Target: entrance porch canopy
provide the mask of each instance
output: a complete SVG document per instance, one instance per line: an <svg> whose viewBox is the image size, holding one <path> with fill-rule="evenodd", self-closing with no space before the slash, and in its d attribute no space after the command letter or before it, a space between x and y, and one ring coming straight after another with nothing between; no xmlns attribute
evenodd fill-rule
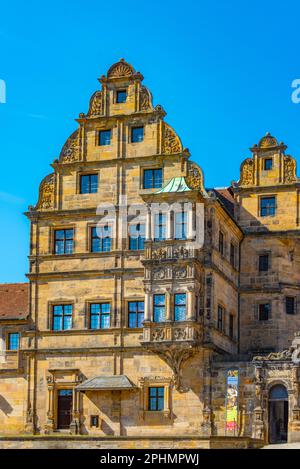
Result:
<svg viewBox="0 0 300 469"><path fill-rule="evenodd" d="M101 391L118 390L122 391L123 390L128 390L135 389L135 387L129 380L126 375L114 375L110 376L99 376L91 378L80 384L76 388L77 391L83 391L81 392L90 391Z"/></svg>

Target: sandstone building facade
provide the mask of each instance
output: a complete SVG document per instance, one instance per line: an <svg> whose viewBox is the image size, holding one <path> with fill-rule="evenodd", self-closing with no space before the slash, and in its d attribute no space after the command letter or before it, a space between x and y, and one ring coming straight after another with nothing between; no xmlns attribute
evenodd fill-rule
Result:
<svg viewBox="0 0 300 469"><path fill-rule="evenodd" d="M85 435L121 437L177 438L183 436L190 439L225 434L271 441L300 441L299 375L300 317L300 257L299 240L300 180L296 177L296 159L286 154L286 146L267 133L251 150L251 156L242 163L240 181L222 189L205 189L202 170L191 158L176 132L166 122L164 108L153 105L151 93L143 84L143 76L122 59L100 78L101 88L91 97L88 112L79 114L77 128L64 145L59 158L52 163L53 172L40 183L38 205L29 207L27 214L31 224L28 284L0 286L0 322L2 345L0 368L0 434L41 434L68 433ZM237 376L235 384L227 379Z"/></svg>

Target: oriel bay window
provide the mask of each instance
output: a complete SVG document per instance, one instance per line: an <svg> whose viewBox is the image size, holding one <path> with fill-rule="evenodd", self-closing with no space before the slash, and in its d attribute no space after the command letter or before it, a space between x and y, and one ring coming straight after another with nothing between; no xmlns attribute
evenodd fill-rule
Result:
<svg viewBox="0 0 300 469"><path fill-rule="evenodd" d="M162 241L166 239L166 214L160 213L158 213L154 215L155 224L154 228L155 232L154 235L155 241Z"/></svg>
<svg viewBox="0 0 300 469"><path fill-rule="evenodd" d="M186 294L184 293L178 293L174 295L174 320L177 321L182 321L186 320Z"/></svg>
<svg viewBox="0 0 300 469"><path fill-rule="evenodd" d="M142 301L129 301L128 304L128 327L131 328L141 328L144 320L144 302Z"/></svg>
<svg viewBox="0 0 300 469"><path fill-rule="evenodd" d="M110 303L94 303L90 304L90 329L105 329L110 328Z"/></svg>
<svg viewBox="0 0 300 469"><path fill-rule="evenodd" d="M148 399L148 410L153 411L160 411L164 410L164 394L165 390L164 387L149 387L148 390L149 394Z"/></svg>
<svg viewBox="0 0 300 469"><path fill-rule="evenodd" d="M164 322L166 319L166 312L165 295L163 294L155 294L153 298L154 302L154 306L153 317L154 322Z"/></svg>
<svg viewBox="0 0 300 469"><path fill-rule="evenodd" d="M54 251L56 255L68 254L72 254L73 252L74 234L74 230L72 229L60 229L54 231L54 239L55 249Z"/></svg>
<svg viewBox="0 0 300 469"><path fill-rule="evenodd" d="M72 329L72 321L73 305L71 304L65 304L61 305L53 305L52 314L52 329L55 331L69 330Z"/></svg>
<svg viewBox="0 0 300 469"><path fill-rule="evenodd" d="M178 240L183 240L187 239L187 213L183 211L179 212L175 212L175 239Z"/></svg>
<svg viewBox="0 0 300 469"><path fill-rule="evenodd" d="M112 227L109 225L101 225L103 226L92 227L91 230L91 252L107 252L111 251L112 237Z"/></svg>
<svg viewBox="0 0 300 469"><path fill-rule="evenodd" d="M140 223L133 225L129 225L129 249L132 250L143 250L144 248L145 234L145 225Z"/></svg>

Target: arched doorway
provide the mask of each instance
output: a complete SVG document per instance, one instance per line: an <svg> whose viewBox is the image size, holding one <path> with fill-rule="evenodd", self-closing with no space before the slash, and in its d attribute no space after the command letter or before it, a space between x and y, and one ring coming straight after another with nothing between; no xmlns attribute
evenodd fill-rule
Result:
<svg viewBox="0 0 300 469"><path fill-rule="evenodd" d="M269 443L280 443L287 442L288 430L288 395L287 390L284 385L279 384L274 386L270 389L269 396Z"/></svg>

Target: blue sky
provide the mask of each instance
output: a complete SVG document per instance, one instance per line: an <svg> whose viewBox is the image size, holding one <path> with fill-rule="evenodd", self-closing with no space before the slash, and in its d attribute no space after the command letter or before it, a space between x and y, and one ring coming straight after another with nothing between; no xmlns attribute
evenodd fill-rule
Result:
<svg viewBox="0 0 300 469"><path fill-rule="evenodd" d="M5 80L7 88L7 103L0 105L0 152L1 158L0 191L1 224L0 237L0 282L24 281L28 268L29 224L23 213L29 205L36 203L39 181L52 170L49 165L58 155L65 140L76 127L74 120L80 112L86 112L90 96L99 86L97 78L106 72L110 65L123 57L144 75L146 84L154 94L154 104L162 104L167 112L166 119L180 135L184 145L190 149L192 156L204 169L206 187L227 185L239 178L239 167L241 160L249 155L248 148L258 141L265 132L269 131L289 146L288 151L297 158L300 150L300 106L291 102L292 81L300 77L299 28L300 2L222 0L206 1L177 0L126 2L117 0L113 2L89 0L83 1L52 0L48 2L11 0L0 5L0 79Z"/></svg>

